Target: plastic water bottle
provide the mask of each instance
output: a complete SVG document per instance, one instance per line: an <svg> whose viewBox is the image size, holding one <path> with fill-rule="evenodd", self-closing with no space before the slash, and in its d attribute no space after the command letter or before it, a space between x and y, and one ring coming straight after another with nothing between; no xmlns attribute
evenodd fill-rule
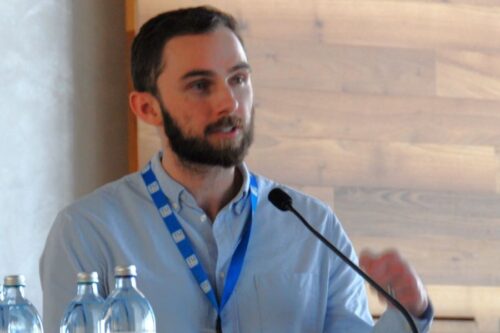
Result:
<svg viewBox="0 0 500 333"><path fill-rule="evenodd" d="M77 294L68 307L61 322L60 329L60 333L98 333L98 322L100 318L104 301L102 297L98 294L98 276L97 272L88 273L80 272L77 276Z"/></svg>
<svg viewBox="0 0 500 333"><path fill-rule="evenodd" d="M4 292L3 285L4 284L0 283L0 333L6 333L6 331L7 325L5 324L4 311L5 305L3 304L4 298Z"/></svg>
<svg viewBox="0 0 500 333"><path fill-rule="evenodd" d="M1 328L0 331L11 333L43 333L42 322L39 314L31 302L26 299L24 289L26 284L24 275L11 275L4 278L4 301L2 302L3 308L3 321L4 328Z"/></svg>
<svg viewBox="0 0 500 333"><path fill-rule="evenodd" d="M117 266L115 269L115 289L108 297L104 305L103 316L100 322L100 333L156 333L155 318L151 305L141 292L137 289L136 282L136 267L132 265L130 266Z"/></svg>
<svg viewBox="0 0 500 333"><path fill-rule="evenodd" d="M7 333L7 326L5 320L4 314L4 310L5 306L4 305L0 303L0 333Z"/></svg>

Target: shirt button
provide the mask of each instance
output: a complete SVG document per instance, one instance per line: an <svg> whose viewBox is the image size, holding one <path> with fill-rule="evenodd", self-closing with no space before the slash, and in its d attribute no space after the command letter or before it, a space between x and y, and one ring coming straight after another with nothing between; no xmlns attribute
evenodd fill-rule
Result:
<svg viewBox="0 0 500 333"><path fill-rule="evenodd" d="M201 222L205 222L207 220L207 216L204 214L200 216L200 220Z"/></svg>
<svg viewBox="0 0 500 333"><path fill-rule="evenodd" d="M177 203L173 203L172 206L174 209L174 210L178 211L179 209L179 204Z"/></svg>
<svg viewBox="0 0 500 333"><path fill-rule="evenodd" d="M220 276L223 280L225 278L225 274L226 273L222 272L221 271Z"/></svg>

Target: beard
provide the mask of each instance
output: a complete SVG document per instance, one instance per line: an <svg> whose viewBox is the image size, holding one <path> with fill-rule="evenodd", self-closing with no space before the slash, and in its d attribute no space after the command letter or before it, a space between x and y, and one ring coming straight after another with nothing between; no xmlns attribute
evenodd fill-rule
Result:
<svg viewBox="0 0 500 333"><path fill-rule="evenodd" d="M218 121L207 126L204 131L204 137L189 136L184 134L177 122L173 119L161 100L158 98L163 118L164 131L169 141L171 148L183 163L216 166L227 168L240 164L246 155L250 146L253 141L254 131L254 108L252 108L251 116L249 125L245 127L241 119L233 116L229 116L219 119ZM226 127L235 127L243 131L239 144L235 145L230 141L224 142L217 146L209 142L207 138L210 134Z"/></svg>

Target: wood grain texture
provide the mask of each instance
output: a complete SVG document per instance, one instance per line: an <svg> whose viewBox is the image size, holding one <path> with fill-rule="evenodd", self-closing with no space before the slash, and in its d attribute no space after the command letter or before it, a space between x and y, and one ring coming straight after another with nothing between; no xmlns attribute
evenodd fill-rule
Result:
<svg viewBox="0 0 500 333"><path fill-rule="evenodd" d="M461 194L454 192L439 192L366 188L336 187L335 192L335 210L346 230L352 237L355 244L362 248L369 247L381 250L385 248L400 248L426 279L426 282L433 284L476 285L487 285L494 286L500 284L500 262L491 260L500 250L500 194Z"/></svg>
<svg viewBox="0 0 500 333"><path fill-rule="evenodd" d="M321 35L324 42L358 45L371 45L395 47L434 48L496 49L500 48L500 39L491 36L500 36L500 6L477 6L465 4L451 4L441 3L398 1L338 1L318 0L318 18L322 23Z"/></svg>
<svg viewBox="0 0 500 333"><path fill-rule="evenodd" d="M139 156L138 124L137 119L130 108L127 109L128 125L128 168L129 172L134 172L138 170L139 165L139 161L138 154ZM127 85L129 93L133 91L133 84L131 76L130 67L130 50L135 34L136 33L132 30L126 32L127 50L126 58L127 72ZM132 19L128 18L127 20L127 24L131 24ZM127 12L133 9L126 7ZM126 3L130 3L133 1L129 0ZM132 14L127 14L127 18L129 15L131 16Z"/></svg>
<svg viewBox="0 0 500 333"><path fill-rule="evenodd" d="M463 5L469 5L487 7L491 6L496 7L500 6L499 0L369 0L367 1L379 2L381 1L386 2L390 1L402 3L401 2L425 3L446 4L454 5L458 4Z"/></svg>
<svg viewBox="0 0 500 333"><path fill-rule="evenodd" d="M436 61L437 95L441 96L465 98L488 99L500 99L500 52L490 52L454 51L444 50L438 52Z"/></svg>
<svg viewBox="0 0 500 333"><path fill-rule="evenodd" d="M500 193L500 146L496 146L495 149L497 160L497 182L496 180L497 188L497 193Z"/></svg>
<svg viewBox="0 0 500 333"><path fill-rule="evenodd" d="M273 88L257 88L257 117L256 122L258 130L262 133L271 133L277 137L315 138L375 142L435 143L435 144L493 146L500 145L500 101L429 97L392 96L369 94L336 93L303 89Z"/></svg>
<svg viewBox="0 0 500 333"><path fill-rule="evenodd" d="M125 0L125 13L126 45L126 60L127 84L128 92L133 91L133 84L130 71L131 63L130 59L131 53L131 46L135 35L135 31L137 8L136 0ZM129 172L134 172L138 170L139 158L138 160L139 151L138 128L137 119L129 107L127 111L128 123L128 168Z"/></svg>
<svg viewBox="0 0 500 333"><path fill-rule="evenodd" d="M474 321L470 320L453 320L447 319L443 320L437 319L433 324L431 333L475 333L479 332L478 329L478 324Z"/></svg>
<svg viewBox="0 0 500 333"><path fill-rule="evenodd" d="M499 322L497 314L500 310L500 288L496 287L468 287L452 285L428 285L427 289L433 300L435 309L439 315L434 319L436 320L431 329L431 333L449 332L462 332L461 328L462 329L467 328L471 331L462 331L466 332L499 333ZM385 304L379 302L375 293L370 290L368 293L370 307L375 315L380 315L385 309ZM452 329L458 329L454 331Z"/></svg>
<svg viewBox="0 0 500 333"><path fill-rule="evenodd" d="M384 186L394 188L403 188L481 192L496 192L497 162L494 149L490 147L476 146L451 146L427 144L416 145L396 142L385 144L366 142L315 139L303 140L292 137L282 137L267 136L259 132L260 135L247 159L248 164L256 171L283 182L299 180L302 185L312 185L316 186L327 185L337 186L347 185L377 187Z"/></svg>
<svg viewBox="0 0 500 333"><path fill-rule="evenodd" d="M254 78L256 85L261 88L285 87L295 89L303 89L319 91L392 95L419 96L431 96L435 94L435 80L436 74L434 70L435 56L432 50L416 50L344 45L330 45L310 41L298 43L284 41L248 39L249 59L254 67L267 69L260 71L255 71ZM314 53L314 61L303 61Z"/></svg>

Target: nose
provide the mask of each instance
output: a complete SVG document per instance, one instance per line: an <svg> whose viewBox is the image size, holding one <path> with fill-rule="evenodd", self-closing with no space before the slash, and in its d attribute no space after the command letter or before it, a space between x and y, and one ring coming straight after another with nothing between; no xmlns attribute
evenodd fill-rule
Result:
<svg viewBox="0 0 500 333"><path fill-rule="evenodd" d="M222 115L229 114L234 112L238 109L239 103L234 91L230 85L224 84L220 88L215 97L214 109L218 115Z"/></svg>

